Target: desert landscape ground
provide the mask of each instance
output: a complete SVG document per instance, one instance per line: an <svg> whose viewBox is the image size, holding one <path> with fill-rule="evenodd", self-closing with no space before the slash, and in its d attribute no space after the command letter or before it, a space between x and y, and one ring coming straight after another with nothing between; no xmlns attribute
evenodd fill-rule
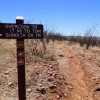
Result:
<svg viewBox="0 0 100 100"><path fill-rule="evenodd" d="M26 74L26 90L27 100L100 100L100 47L91 47L88 49L85 48L85 46L81 48L79 44L71 43L67 41L55 41L54 44L51 40L48 44L44 44L47 46L46 47L45 53L41 42L37 47L37 53L32 55L31 48L25 41L25 55L26 59L25 63L26 67L25 66ZM14 40L0 40L0 100L18 100L18 92L17 65L16 45L16 41Z"/></svg>

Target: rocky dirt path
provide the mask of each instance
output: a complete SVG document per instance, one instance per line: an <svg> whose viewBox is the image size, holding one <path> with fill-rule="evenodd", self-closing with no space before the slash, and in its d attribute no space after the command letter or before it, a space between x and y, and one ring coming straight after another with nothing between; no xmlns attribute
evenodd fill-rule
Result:
<svg viewBox="0 0 100 100"><path fill-rule="evenodd" d="M76 55L75 55L73 51L68 48L69 47L62 46L61 49L63 51L69 62L69 66L68 70L70 71L72 79L72 82L71 83L73 87L72 90L72 97L69 98L69 100L93 100L91 91L90 91L86 82L84 81L89 77L86 76L84 68L85 66L81 59Z"/></svg>
<svg viewBox="0 0 100 100"><path fill-rule="evenodd" d="M47 46L47 50L45 55L44 53L41 57L39 56L30 56L29 52L27 53L26 54L26 90L27 100L100 100L99 93L100 95L100 90L99 86L100 81L98 79L98 82L96 80L96 85L91 83L95 82L94 78L92 74L93 72L97 73L96 75L96 77L98 73L98 78L100 78L99 70L94 70L89 74L91 66L91 62L90 65L90 67L86 66L86 59L88 63L88 61L86 58L89 58L85 55L84 54L83 60L81 56L80 58L79 52L75 49L71 48L66 44L61 42L56 42L58 43L49 43ZM15 49L17 48L9 50L9 53L6 49L7 53L3 52L1 56L0 54L1 59L0 62L0 100L18 100L18 89L17 84L18 86L17 75L16 55ZM93 88L98 84L98 88L96 88L97 92L96 90L97 95L96 96L94 91L95 98L96 97L98 97L98 99L94 99L93 96ZM92 68L94 68L95 69L94 64ZM86 68L90 69L86 71ZM86 52L84 50L83 54L85 52L86 55ZM91 57L91 55L88 56ZM99 61L98 58L97 61ZM93 62L93 61L95 60L90 61ZM83 48L78 48L81 49ZM90 79L88 78L91 77ZM78 52L78 56L77 54Z"/></svg>

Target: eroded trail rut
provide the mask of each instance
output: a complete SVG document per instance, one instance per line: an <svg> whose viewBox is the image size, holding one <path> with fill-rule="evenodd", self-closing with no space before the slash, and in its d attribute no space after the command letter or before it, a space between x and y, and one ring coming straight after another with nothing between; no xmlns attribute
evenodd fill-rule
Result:
<svg viewBox="0 0 100 100"><path fill-rule="evenodd" d="M85 67L84 63L82 61L78 56L74 54L74 51L70 50L68 47L62 46L61 49L64 53L65 55L65 57L67 57L69 62L69 66L68 70L70 71L72 79L72 82L71 83L73 87L72 92L72 97L68 98L71 100L93 100L92 95L92 94L89 89L87 83L85 81L86 78L88 78L85 73L84 67Z"/></svg>

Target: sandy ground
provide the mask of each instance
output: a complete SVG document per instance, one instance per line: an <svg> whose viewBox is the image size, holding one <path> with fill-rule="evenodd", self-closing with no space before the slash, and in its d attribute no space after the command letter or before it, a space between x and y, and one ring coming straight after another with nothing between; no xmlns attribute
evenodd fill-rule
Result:
<svg viewBox="0 0 100 100"><path fill-rule="evenodd" d="M32 56L30 51L28 47L26 47L26 75L26 90L27 100L100 100L100 48L95 47L88 50L85 49L85 47L80 47L78 44L70 45L66 41L64 42L57 42L57 41L54 43L50 42L46 47L47 49L45 54L43 53L41 48L39 48L39 53L41 50L41 54L35 55ZM18 90L17 83L18 85L17 78L17 74L16 53L16 41L11 40L0 40L1 47L0 52L0 100L18 100Z"/></svg>

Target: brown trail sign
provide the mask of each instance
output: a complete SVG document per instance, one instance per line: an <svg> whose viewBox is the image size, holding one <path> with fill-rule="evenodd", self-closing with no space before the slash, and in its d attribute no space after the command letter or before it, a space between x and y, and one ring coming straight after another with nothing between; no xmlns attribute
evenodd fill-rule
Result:
<svg viewBox="0 0 100 100"><path fill-rule="evenodd" d="M42 39L43 37L43 25L41 24L24 24L24 18L22 17L16 17L16 24L6 23L0 23L0 39L17 39L16 43L17 47L17 60L18 76L18 86L19 100L26 100L26 93L25 78L25 58L24 43L24 39Z"/></svg>
<svg viewBox="0 0 100 100"><path fill-rule="evenodd" d="M21 23L17 24L18 23L14 24L2 23L0 23L0 38L7 39L17 39L21 38L26 39L33 39L37 38L35 39L43 38L43 33L42 35L43 31L43 25L39 24L25 24Z"/></svg>

